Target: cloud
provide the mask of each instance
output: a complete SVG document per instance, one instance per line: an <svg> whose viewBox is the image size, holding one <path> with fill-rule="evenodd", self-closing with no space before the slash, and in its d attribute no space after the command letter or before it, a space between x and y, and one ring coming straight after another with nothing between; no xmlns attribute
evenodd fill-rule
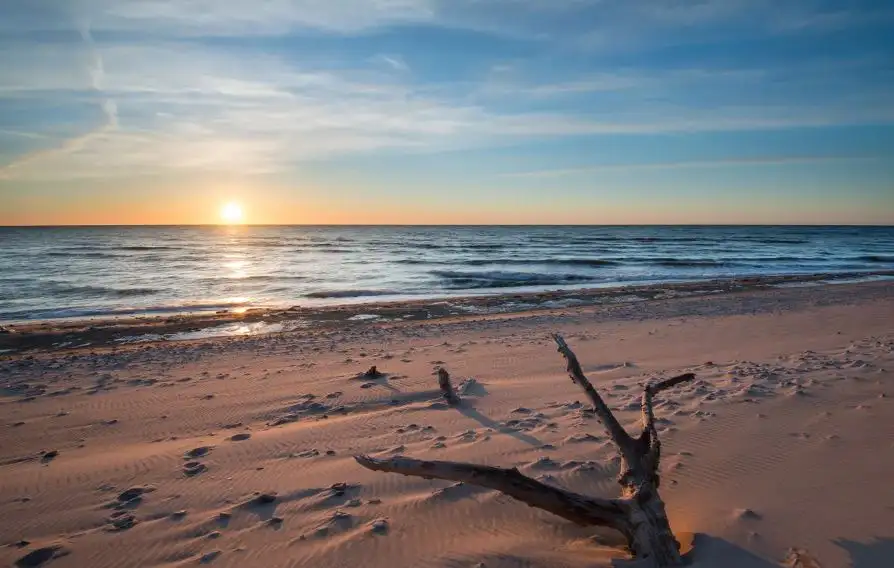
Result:
<svg viewBox="0 0 894 568"><path fill-rule="evenodd" d="M431 20L434 16L434 2L430 0L258 0L251 2L236 0L104 0L103 22L106 26L121 29L162 29L170 33L198 35L256 35L281 34L298 29L320 29L343 33L351 33L383 25Z"/></svg>
<svg viewBox="0 0 894 568"><path fill-rule="evenodd" d="M381 64L392 70L401 72L410 71L409 67L402 57L394 55L388 55L380 54L373 58L373 61Z"/></svg>
<svg viewBox="0 0 894 568"><path fill-rule="evenodd" d="M660 3L643 0L568 0L559 3L530 0L229 0L82 0L70 2L16 0L9 19L0 24L0 53L16 63L0 69L0 105L15 105L17 116L26 116L32 124L2 124L3 141L30 137L56 146L21 156L0 169L0 176L48 179L137 175L171 172L227 172L266 173L292 171L305 162L387 152L411 153L501 146L561 137L762 130L894 122L894 106L890 101L891 70L883 58L757 62L750 67L724 67L721 63L695 60L675 67L662 60L627 59L625 65L589 56L572 61L568 46L592 36L624 36L643 45L676 30L678 43L723 33L734 20L740 28L771 30L771 21L792 21L810 12L807 2L794 2L781 17L768 0L716 0ZM402 29L411 23L497 34L486 43L498 53L459 44L448 51L444 43L419 41L418 31ZM79 32L76 44L30 32L43 28ZM75 123L87 134L62 138L58 123ZM68 110L64 119L41 119L44 108ZM429 51L421 64L407 46ZM325 52L317 43L337 46Z"/></svg>
<svg viewBox="0 0 894 568"><path fill-rule="evenodd" d="M760 130L861 123L894 122L894 112L883 93L863 90L844 94L831 89L820 105L786 104L787 90L766 101L761 93L768 89L760 73L744 70L686 69L655 73L631 71L585 77L567 82L520 84L502 83L498 89L474 84L469 92L450 84L439 90L416 82L410 73L382 73L376 64L345 69L306 66L267 53L252 51L222 51L214 46L181 42L105 46L90 75L94 91L101 91L106 124L55 149L29 155L4 168L6 175L45 179L139 175L167 172L209 172L272 173L293 170L303 162L382 152L417 153L503 145L568 136L631 136L664 133ZM66 90L66 77L45 64L33 87L20 83L5 91L0 80L0 105L5 92L68 101L87 96L78 87ZM603 96L607 93L613 97L599 104L567 105L565 96ZM692 103L692 92L713 90L710 109ZM527 95L536 98L534 106L515 108ZM814 71L805 66L801 80L816 81ZM863 66L840 66L862 74ZM828 67L818 66L815 73L828 72Z"/></svg>
<svg viewBox="0 0 894 568"><path fill-rule="evenodd" d="M600 164L586 167L542 170L504 173L499 177L526 178L552 178L613 171L635 171L658 170L718 168L752 166L780 166L842 162L863 162L884 159L879 156L848 156L829 155L825 156L778 156L684 161L620 164Z"/></svg>
<svg viewBox="0 0 894 568"><path fill-rule="evenodd" d="M106 98L99 103L106 120L100 126L82 135L65 140L59 146L26 154L21 156L9 163L0 167L0 179L8 178L14 175L18 169L25 167L30 164L40 162L58 155L63 155L78 152L84 148L92 141L118 128L118 110L115 101L110 98ZM88 72L92 89L98 93L102 93L104 88L105 71L102 56L96 48L88 23L84 23L79 29L80 36L86 47L86 51L92 60L88 68Z"/></svg>

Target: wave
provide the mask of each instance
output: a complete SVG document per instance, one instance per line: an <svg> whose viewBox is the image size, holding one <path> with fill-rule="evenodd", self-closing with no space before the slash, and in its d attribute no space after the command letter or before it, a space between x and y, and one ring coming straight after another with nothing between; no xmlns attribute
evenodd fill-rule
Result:
<svg viewBox="0 0 894 568"><path fill-rule="evenodd" d="M281 248L285 247L290 246L295 243L284 242L278 241L274 242L266 241L248 241L237 244L237 246L243 246L251 248Z"/></svg>
<svg viewBox="0 0 894 568"><path fill-rule="evenodd" d="M805 244L809 241L806 239L784 238L749 236L736 236L738 237L731 237L738 240L760 244Z"/></svg>
<svg viewBox="0 0 894 568"><path fill-rule="evenodd" d="M50 251L44 254L47 256L56 257L87 258L125 258L127 255L104 252L93 251L75 252Z"/></svg>
<svg viewBox="0 0 894 568"><path fill-rule="evenodd" d="M69 297L76 297L123 298L155 295L163 291L162 290L151 288L120 288L85 285L69 285L61 283L51 283L50 286L53 290L54 295Z"/></svg>
<svg viewBox="0 0 894 568"><path fill-rule="evenodd" d="M579 274L555 274L520 272L494 271L471 272L467 271L447 271L439 270L430 272L430 274L440 278L447 289L473 289L560 285L593 282L593 277Z"/></svg>
<svg viewBox="0 0 894 568"><path fill-rule="evenodd" d="M865 255L857 258L857 260L873 263L894 263L894 256L882 255Z"/></svg>
<svg viewBox="0 0 894 568"><path fill-rule="evenodd" d="M500 243L487 244L483 243L476 243L474 244L466 244L455 247L459 250L493 251L504 250L507 246L507 245Z"/></svg>
<svg viewBox="0 0 894 568"><path fill-rule="evenodd" d="M290 275L255 275L242 277L236 276L228 276L223 275L201 278L195 281L201 284L210 285L221 283L224 284L234 284L242 282L269 282L300 281L305 281L310 278L306 276Z"/></svg>
<svg viewBox="0 0 894 568"><path fill-rule="evenodd" d="M208 312L247 306L249 303L227 303L215 302L213 303L200 303L157 305L141 307L104 307L98 306L79 308L33 308L0 312L0 321L60 319L103 316L110 316L140 314L164 314Z"/></svg>
<svg viewBox="0 0 894 568"><path fill-rule="evenodd" d="M304 295L304 297L314 299L327 299L344 298L367 297L379 296L400 295L401 292L390 290L329 290L327 291L322 291L310 292Z"/></svg>
<svg viewBox="0 0 894 568"><path fill-rule="evenodd" d="M349 253L354 251L351 249L340 247L336 247L329 245L313 245L313 246L301 248L293 249L297 252L310 252L333 253L337 254L342 253Z"/></svg>
<svg viewBox="0 0 894 568"><path fill-rule="evenodd" d="M161 290L150 288L107 288L106 291L111 295L117 297L127 297L150 296L162 292Z"/></svg>
<svg viewBox="0 0 894 568"><path fill-rule="evenodd" d="M703 237L633 237L628 239L619 239L622 240L628 240L641 243L685 242L690 243L698 242L713 241L714 239Z"/></svg>
<svg viewBox="0 0 894 568"><path fill-rule="evenodd" d="M645 258L636 260L639 262L666 267L718 267L731 265L732 263L728 261L724 261L708 259L680 258Z"/></svg>
<svg viewBox="0 0 894 568"><path fill-rule="evenodd" d="M489 251L494 252L504 250L510 246L504 243L466 243L444 244L429 242L380 242L376 244L382 245L387 247L391 246L403 249L442 250L453 252Z"/></svg>
<svg viewBox="0 0 894 568"><path fill-rule="evenodd" d="M460 266L518 265L541 265L564 266L595 267L617 266L624 263L617 260L593 259L579 258L557 259L550 258L522 259L515 258L503 259L498 258L490 259L447 260L411 259L407 258L392 261L397 264L420 265L439 265L437 264Z"/></svg>
<svg viewBox="0 0 894 568"><path fill-rule="evenodd" d="M245 278L242 280L253 281L301 281L308 280L309 277L296 275L253 275Z"/></svg>
<svg viewBox="0 0 894 568"><path fill-rule="evenodd" d="M164 245L135 245L113 246L82 245L78 246L68 246L56 247L44 253L49 256L87 255L93 253L99 253L117 256L126 256L124 255L115 255L113 251L134 251L138 252L147 251L170 250L181 250L185 247Z"/></svg>
<svg viewBox="0 0 894 568"><path fill-rule="evenodd" d="M162 245L135 245L131 246L110 247L114 250L137 251L145 251L168 250L180 250L184 247Z"/></svg>

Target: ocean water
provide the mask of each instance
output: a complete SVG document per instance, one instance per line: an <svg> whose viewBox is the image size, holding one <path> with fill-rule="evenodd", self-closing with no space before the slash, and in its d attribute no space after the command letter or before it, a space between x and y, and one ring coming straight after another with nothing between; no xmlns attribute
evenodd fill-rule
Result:
<svg viewBox="0 0 894 568"><path fill-rule="evenodd" d="M829 273L874 273L894 270L894 227L762 227L696 226L650 227L366 227L238 226L230 227L94 227L0 228L0 321L9 321L128 314L210 311L224 309L346 303L577 288L590 288L671 281L692 281L741 276Z"/></svg>

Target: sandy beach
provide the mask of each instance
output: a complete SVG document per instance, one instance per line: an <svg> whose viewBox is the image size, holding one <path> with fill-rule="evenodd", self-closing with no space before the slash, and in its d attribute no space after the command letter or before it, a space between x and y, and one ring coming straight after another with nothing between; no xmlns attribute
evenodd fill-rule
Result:
<svg viewBox="0 0 894 568"><path fill-rule="evenodd" d="M108 341L76 349L53 349L49 339L32 345L40 349L0 355L2 421L0 441L0 559L3 565L67 567L187 566L464 567L620 567L628 557L618 533L578 526L492 491L452 483L368 471L353 460L355 454L400 455L513 467L544 482L596 496L616 497L617 457L579 388L569 381L549 333L560 331L579 356L584 370L627 427L638 421L641 384L651 379L693 371L698 380L662 393L657 409L664 448L662 491L674 530L696 567L767 568L780 565L790 548L807 549L826 568L883 568L894 561L894 294L891 282L727 289L719 293L655 295L633 302L605 302L479 314L453 312L391 320L336 318L326 324L265 335L116 345ZM434 370L446 367L457 382L470 378L461 408L447 408L441 401ZM374 364L386 376L372 381L357 376Z"/></svg>

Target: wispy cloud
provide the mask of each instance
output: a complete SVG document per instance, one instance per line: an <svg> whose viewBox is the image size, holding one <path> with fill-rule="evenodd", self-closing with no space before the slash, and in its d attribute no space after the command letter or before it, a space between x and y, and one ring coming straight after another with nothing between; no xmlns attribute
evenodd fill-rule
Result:
<svg viewBox="0 0 894 568"><path fill-rule="evenodd" d="M30 132L24 124L0 124L4 140L29 138L48 145L43 150L24 152L0 169L0 176L35 179L127 176L167 172L221 172L266 173L296 170L304 162L386 152L410 153L501 146L572 136L633 136L672 133L749 131L844 125L894 123L890 92L894 79L886 58L828 60L760 61L738 68L715 60L666 63L662 54L654 60L581 58L575 49L592 37L657 45L671 34L677 43L723 37L726 24L773 33L784 23L831 16L804 0L786 4L784 11L768 0L711 0L659 3L643 0L568 0L562 3L533 0L239 0L86 0L70 3L38 0L20 3L0 25L0 51L16 63L0 69L0 105L16 105L17 113L34 113ZM465 30L487 36L486 47L419 41L418 25L442 28L443 35ZM77 43L41 41L37 30L79 32ZM41 122L39 106L73 109L62 120ZM62 138L56 130L59 123L73 123L88 133ZM643 165L652 168L719 167L720 162ZM438 52L416 53L405 44ZM572 175L530 172L511 175Z"/></svg>
<svg viewBox="0 0 894 568"><path fill-rule="evenodd" d="M864 162L885 159L879 156L843 156L829 155L827 156L778 156L686 161L641 163L619 164L600 164L577 168L567 168L503 173L499 177L524 178L550 178L583 175L602 172L623 171L669 170L676 169L697 169L754 166L782 166L839 162Z"/></svg>
<svg viewBox="0 0 894 568"><path fill-rule="evenodd" d="M402 72L409 71L409 67L402 57L395 55L390 55L380 54L371 59L373 62L381 64L392 70Z"/></svg>
<svg viewBox="0 0 894 568"><path fill-rule="evenodd" d="M30 164L52 158L58 155L63 155L77 152L83 149L92 141L118 128L118 111L116 102L111 98L104 98L99 104L106 120L100 126L82 135L66 140L59 146L22 155L10 163L0 166L0 179L13 176L17 170ZM86 48L87 53L91 60L87 68L90 79L91 88L97 93L103 94L105 78L105 71L102 57L96 46L90 30L89 23L85 22L79 28L79 34Z"/></svg>

